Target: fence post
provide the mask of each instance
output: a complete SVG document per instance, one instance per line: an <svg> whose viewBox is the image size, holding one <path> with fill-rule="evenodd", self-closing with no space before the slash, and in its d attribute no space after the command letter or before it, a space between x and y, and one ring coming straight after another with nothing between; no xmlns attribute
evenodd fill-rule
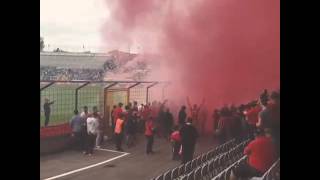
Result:
<svg viewBox="0 0 320 180"><path fill-rule="evenodd" d="M88 85L90 82L85 82L84 84L76 88L75 93L75 110L78 110L78 91L82 88Z"/></svg>
<svg viewBox="0 0 320 180"><path fill-rule="evenodd" d="M40 91L40 129L41 127L41 89Z"/></svg>
<svg viewBox="0 0 320 180"><path fill-rule="evenodd" d="M152 84L147 87L146 94L146 104L148 104L149 100L149 96L148 98L149 92L149 88L153 87L154 86L160 82L156 82Z"/></svg>
<svg viewBox="0 0 320 180"><path fill-rule="evenodd" d="M142 83L140 82L138 82L133 85L127 88L128 100L129 103L130 101L130 89Z"/></svg>
<svg viewBox="0 0 320 180"><path fill-rule="evenodd" d="M104 111L105 121L107 122L104 122L108 125L105 127L110 127L109 124L109 116L110 118L109 114L109 111L107 109L107 93L108 89L116 85L117 84L119 83L117 82L113 82L113 83L105 87L104 88ZM108 133L107 130L109 128L107 128L104 130ZM110 135L111 135L111 134L107 134Z"/></svg>
<svg viewBox="0 0 320 180"><path fill-rule="evenodd" d="M166 83L162 88L162 101L164 101L165 96L164 95L164 91L166 87L170 85L170 83Z"/></svg>

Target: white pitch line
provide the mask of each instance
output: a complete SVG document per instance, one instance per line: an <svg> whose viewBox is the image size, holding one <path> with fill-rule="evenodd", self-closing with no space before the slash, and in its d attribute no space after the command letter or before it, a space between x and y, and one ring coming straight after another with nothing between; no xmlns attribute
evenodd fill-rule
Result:
<svg viewBox="0 0 320 180"><path fill-rule="evenodd" d="M117 151L108 149L98 148L100 149L95 148L95 150L108 151L109 152L122 153L127 153L125 152ZM128 152L128 154L129 154L129 153Z"/></svg>
<svg viewBox="0 0 320 180"><path fill-rule="evenodd" d="M114 160L120 158L129 154L130 153L125 153L121 155L115 157L102 162L98 163L88 166L78 169L64 173L59 175L44 179L45 180L51 180L66 176L78 172L88 169L101 165Z"/></svg>

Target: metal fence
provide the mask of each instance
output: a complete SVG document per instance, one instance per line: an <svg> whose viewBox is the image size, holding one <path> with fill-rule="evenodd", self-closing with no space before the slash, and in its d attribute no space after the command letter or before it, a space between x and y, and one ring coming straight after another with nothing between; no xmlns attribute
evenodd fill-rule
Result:
<svg viewBox="0 0 320 180"><path fill-rule="evenodd" d="M73 112L76 108L80 113L83 107L87 106L90 112L94 106L97 106L107 124L109 124L110 113L112 106L121 102L126 105L129 102L137 101L139 105L154 101L155 100L163 100L165 97L165 87L170 83L166 82L146 81L40 81L40 109L41 115L40 122L40 126L43 126L45 121L44 104L46 100L54 103L50 105L51 112L50 113L48 126L58 125L69 122L73 115ZM162 94L159 99L159 95L156 96L155 93L160 91Z"/></svg>

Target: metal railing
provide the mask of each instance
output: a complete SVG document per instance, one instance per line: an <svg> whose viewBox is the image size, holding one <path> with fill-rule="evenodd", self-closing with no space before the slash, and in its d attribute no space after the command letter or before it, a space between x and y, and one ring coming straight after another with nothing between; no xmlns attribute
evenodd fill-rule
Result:
<svg viewBox="0 0 320 180"><path fill-rule="evenodd" d="M146 104L153 100L161 100L159 99L153 99L153 94L148 90L151 88L164 88L169 84L168 82L152 81L87 81L83 80L75 81L57 81L40 81L40 109L41 114L40 125L44 125L45 119L44 107L45 99L49 99L47 100L54 103L50 106L49 125L55 125L65 123L69 121L72 118L74 110L78 110L80 112L84 106L88 107L89 111L95 106L97 106L99 110L104 117L108 122L112 106L121 102L126 105L130 102L137 101L139 105L142 104Z"/></svg>

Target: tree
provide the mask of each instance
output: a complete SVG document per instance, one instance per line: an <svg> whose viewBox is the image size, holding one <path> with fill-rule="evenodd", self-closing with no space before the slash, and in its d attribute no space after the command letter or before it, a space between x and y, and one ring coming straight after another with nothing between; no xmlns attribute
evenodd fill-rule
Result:
<svg viewBox="0 0 320 180"><path fill-rule="evenodd" d="M40 52L42 52L44 48L44 41L42 37L40 35Z"/></svg>

